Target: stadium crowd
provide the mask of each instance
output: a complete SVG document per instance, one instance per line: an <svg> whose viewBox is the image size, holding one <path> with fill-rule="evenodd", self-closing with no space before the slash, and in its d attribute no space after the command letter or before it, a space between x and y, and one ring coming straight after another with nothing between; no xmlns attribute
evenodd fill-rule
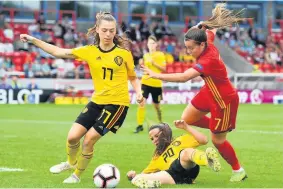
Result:
<svg viewBox="0 0 283 189"><path fill-rule="evenodd" d="M85 33L76 32L72 25L70 20L66 16L63 20L52 25L46 23L43 15L40 15L38 20L32 24L13 24L13 26L5 21L4 15L0 13L0 77L4 77L7 72L23 72L25 78L90 78L89 68L87 64L78 60L73 61L66 59L56 59L33 45L19 42L19 33L26 33L42 40L60 47L69 48L74 48L93 43L93 40L86 37ZM221 43L229 46L246 59L253 64L256 71L265 72L283 72L282 62L283 60L283 36L279 34L274 34L267 36L260 28L256 29L252 25L247 29L234 27L227 30L220 30L217 34ZM190 67L194 64L195 60L192 56L186 54L185 49L177 36L175 36L172 30L166 21L162 24L159 22L153 22L149 25L141 20L140 24L127 24L123 21L117 30L120 35L126 34L132 41L132 51L137 69L139 60L148 51L146 46L148 36L154 34L159 41L159 49L166 54L167 72L171 73L178 72L182 72ZM186 30L192 26L189 25Z"/></svg>

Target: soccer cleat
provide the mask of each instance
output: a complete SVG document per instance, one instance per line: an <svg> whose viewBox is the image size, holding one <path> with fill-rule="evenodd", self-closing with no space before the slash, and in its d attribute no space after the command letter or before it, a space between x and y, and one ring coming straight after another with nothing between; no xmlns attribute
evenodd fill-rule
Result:
<svg viewBox="0 0 283 189"><path fill-rule="evenodd" d="M208 166L214 171L216 172L220 171L221 167L221 165L219 159L218 154L214 148L209 147L209 148L206 149L206 154L208 162Z"/></svg>
<svg viewBox="0 0 283 189"><path fill-rule="evenodd" d="M240 170L242 171L236 172L234 170L230 179L230 182L239 182L245 180L247 178L248 178L246 173L244 169Z"/></svg>
<svg viewBox="0 0 283 189"><path fill-rule="evenodd" d="M71 184L75 183L79 183L80 181L80 179L74 174L72 174L72 175L68 177L68 178L63 181L63 183Z"/></svg>
<svg viewBox="0 0 283 189"><path fill-rule="evenodd" d="M134 132L134 133L138 133L142 131L143 131L143 127L144 126L140 125L138 126L137 126Z"/></svg>
<svg viewBox="0 0 283 189"><path fill-rule="evenodd" d="M157 180L147 180L141 177L136 178L135 180L135 177L132 181L132 184L139 188L157 188L161 187L161 182Z"/></svg>
<svg viewBox="0 0 283 189"><path fill-rule="evenodd" d="M50 172L56 174L57 174L70 169L73 169L77 166L75 165L71 166L73 165L71 165L67 162L62 162L59 164L55 165L50 168Z"/></svg>

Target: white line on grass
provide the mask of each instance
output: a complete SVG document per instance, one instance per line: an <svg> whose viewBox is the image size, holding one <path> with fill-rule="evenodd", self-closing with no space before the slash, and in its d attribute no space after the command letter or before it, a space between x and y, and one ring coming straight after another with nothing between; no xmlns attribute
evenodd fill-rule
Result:
<svg viewBox="0 0 283 189"><path fill-rule="evenodd" d="M66 121L61 121L43 120L23 120L19 119L15 120L9 119L0 119L0 123L22 123L39 124L46 124L59 125L63 125L72 124L72 122ZM283 135L283 132L281 131L270 131L258 130L240 130L236 129L235 132L249 133L260 134L280 135Z"/></svg>
<svg viewBox="0 0 283 189"><path fill-rule="evenodd" d="M21 172L25 170L18 168L14 168L0 167L0 172Z"/></svg>

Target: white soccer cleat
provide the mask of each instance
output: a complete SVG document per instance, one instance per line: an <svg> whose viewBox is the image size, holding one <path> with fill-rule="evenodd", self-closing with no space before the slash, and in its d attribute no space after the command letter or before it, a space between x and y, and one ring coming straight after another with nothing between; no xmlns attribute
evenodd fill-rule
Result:
<svg viewBox="0 0 283 189"><path fill-rule="evenodd" d="M218 154L214 148L208 147L206 150L207 159L208 161L208 165L212 170L216 172L220 171L221 167L220 161L218 155Z"/></svg>
<svg viewBox="0 0 283 189"><path fill-rule="evenodd" d="M160 188L161 186L161 182L157 180L147 180L142 177L137 177L132 180L132 184L139 188L146 188L144 189L153 188Z"/></svg>
<svg viewBox="0 0 283 189"><path fill-rule="evenodd" d="M63 183L70 184L79 183L80 181L80 179L74 174L72 174L72 175L68 177L68 178L63 181Z"/></svg>
<svg viewBox="0 0 283 189"><path fill-rule="evenodd" d="M68 170L73 169L77 166L75 165L71 166L73 165L71 165L67 162L62 162L59 164L55 165L50 168L50 172L54 174L58 174L62 172Z"/></svg>

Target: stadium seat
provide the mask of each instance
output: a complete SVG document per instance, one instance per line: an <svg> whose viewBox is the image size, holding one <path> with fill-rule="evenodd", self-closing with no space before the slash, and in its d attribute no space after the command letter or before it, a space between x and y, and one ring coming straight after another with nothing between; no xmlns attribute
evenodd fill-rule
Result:
<svg viewBox="0 0 283 189"><path fill-rule="evenodd" d="M167 64L166 67L166 72L169 73L175 73L173 64Z"/></svg>
<svg viewBox="0 0 283 189"><path fill-rule="evenodd" d="M176 62L172 65L174 66L175 73L182 73L183 72L182 63L178 62Z"/></svg>

